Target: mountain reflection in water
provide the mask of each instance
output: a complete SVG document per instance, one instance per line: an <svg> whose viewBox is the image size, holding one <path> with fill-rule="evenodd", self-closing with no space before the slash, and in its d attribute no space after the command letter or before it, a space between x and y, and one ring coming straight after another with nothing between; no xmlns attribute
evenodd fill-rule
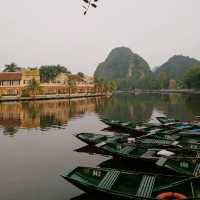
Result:
<svg viewBox="0 0 200 200"><path fill-rule="evenodd" d="M195 120L195 115L200 115L200 109L199 105L200 99L200 95L183 95L179 94L161 95L147 95L149 94L131 95L124 94L122 95L115 95L111 98L102 97L100 98L94 98L71 100L60 100L40 101L18 102L0 103L0 125L3 129L4 135L13 135L17 133L20 128L26 129L39 128L44 131L50 128L64 128L70 119L77 116L81 116L88 112L94 112L103 117L122 120L129 120L135 122L147 121L151 120L154 115L163 114L183 120Z"/></svg>
<svg viewBox="0 0 200 200"><path fill-rule="evenodd" d="M166 115L184 120L194 120L196 115L200 115L200 96L196 95L183 95L179 94L165 95L161 95L143 94L137 95L119 94L109 98L105 97L84 99L64 100L35 101L23 102L14 102L0 103L0 157L1 167L0 174L1 178L0 183L3 186L0 190L0 199L11 200L21 199L38 200L67 200L71 199L76 200L97 199L88 195L79 195L84 193L58 175L64 170L80 166L96 167L96 166L117 168L127 170L153 170L147 165L143 166L138 163L122 162L103 155L92 147L92 149L74 136L75 133L86 132L90 132L109 135L118 134L116 130L108 129L107 125L100 121L100 117L134 121L132 122L151 121L156 122L155 116Z"/></svg>

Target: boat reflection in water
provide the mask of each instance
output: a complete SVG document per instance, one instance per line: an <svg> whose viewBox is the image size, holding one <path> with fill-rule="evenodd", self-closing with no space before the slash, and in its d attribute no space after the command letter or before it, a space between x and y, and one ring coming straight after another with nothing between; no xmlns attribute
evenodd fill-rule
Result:
<svg viewBox="0 0 200 200"><path fill-rule="evenodd" d="M76 197L71 198L71 200L100 200L101 199L102 200L102 199L100 196L98 199L97 195L96 197L86 193L82 194Z"/></svg>

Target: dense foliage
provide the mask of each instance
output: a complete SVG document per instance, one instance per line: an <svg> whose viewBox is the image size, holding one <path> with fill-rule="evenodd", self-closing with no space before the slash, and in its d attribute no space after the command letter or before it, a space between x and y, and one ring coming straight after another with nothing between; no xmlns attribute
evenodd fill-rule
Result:
<svg viewBox="0 0 200 200"><path fill-rule="evenodd" d="M169 60L158 68L157 69L155 73L158 75L162 74L160 73L165 73L171 79L179 80L183 78L188 69L193 68L193 67L200 64L200 61L197 60L192 58L180 55L178 55L171 57Z"/></svg>
<svg viewBox="0 0 200 200"><path fill-rule="evenodd" d="M5 69L2 71L7 72L16 72L17 68L17 66L13 61L11 64L7 64L5 65Z"/></svg>
<svg viewBox="0 0 200 200"><path fill-rule="evenodd" d="M39 83L34 79L32 79L28 84L24 90L23 89L23 94L21 95L26 96L35 96L41 92L41 90L40 83Z"/></svg>
<svg viewBox="0 0 200 200"><path fill-rule="evenodd" d="M84 15L86 15L90 7L97 8L97 4L98 0L83 0L83 1L85 5L82 6L84 10Z"/></svg>
<svg viewBox="0 0 200 200"><path fill-rule="evenodd" d="M198 89L200 89L200 66L196 67L194 67L188 70L184 77L184 83L187 88Z"/></svg>
<svg viewBox="0 0 200 200"><path fill-rule="evenodd" d="M70 73L66 67L58 65L43 65L45 66L41 66L40 69L40 73L41 81L44 82L48 82L53 81L56 76L61 73Z"/></svg>

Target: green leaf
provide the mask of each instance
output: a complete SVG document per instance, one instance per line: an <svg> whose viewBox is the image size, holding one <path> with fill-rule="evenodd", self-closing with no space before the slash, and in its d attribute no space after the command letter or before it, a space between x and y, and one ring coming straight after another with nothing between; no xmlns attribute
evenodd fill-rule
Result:
<svg viewBox="0 0 200 200"><path fill-rule="evenodd" d="M91 5L92 7L97 8L97 5L93 3Z"/></svg>
<svg viewBox="0 0 200 200"><path fill-rule="evenodd" d="M87 0L82 0L86 3L89 3L89 1Z"/></svg>

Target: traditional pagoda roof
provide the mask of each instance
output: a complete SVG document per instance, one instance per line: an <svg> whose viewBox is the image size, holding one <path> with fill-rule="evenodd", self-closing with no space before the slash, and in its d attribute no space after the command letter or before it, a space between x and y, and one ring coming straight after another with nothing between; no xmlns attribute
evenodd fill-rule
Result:
<svg viewBox="0 0 200 200"><path fill-rule="evenodd" d="M13 81L17 80L21 80L22 76L22 73L20 72L1 72L0 75L0 81L12 81L13 79Z"/></svg>

